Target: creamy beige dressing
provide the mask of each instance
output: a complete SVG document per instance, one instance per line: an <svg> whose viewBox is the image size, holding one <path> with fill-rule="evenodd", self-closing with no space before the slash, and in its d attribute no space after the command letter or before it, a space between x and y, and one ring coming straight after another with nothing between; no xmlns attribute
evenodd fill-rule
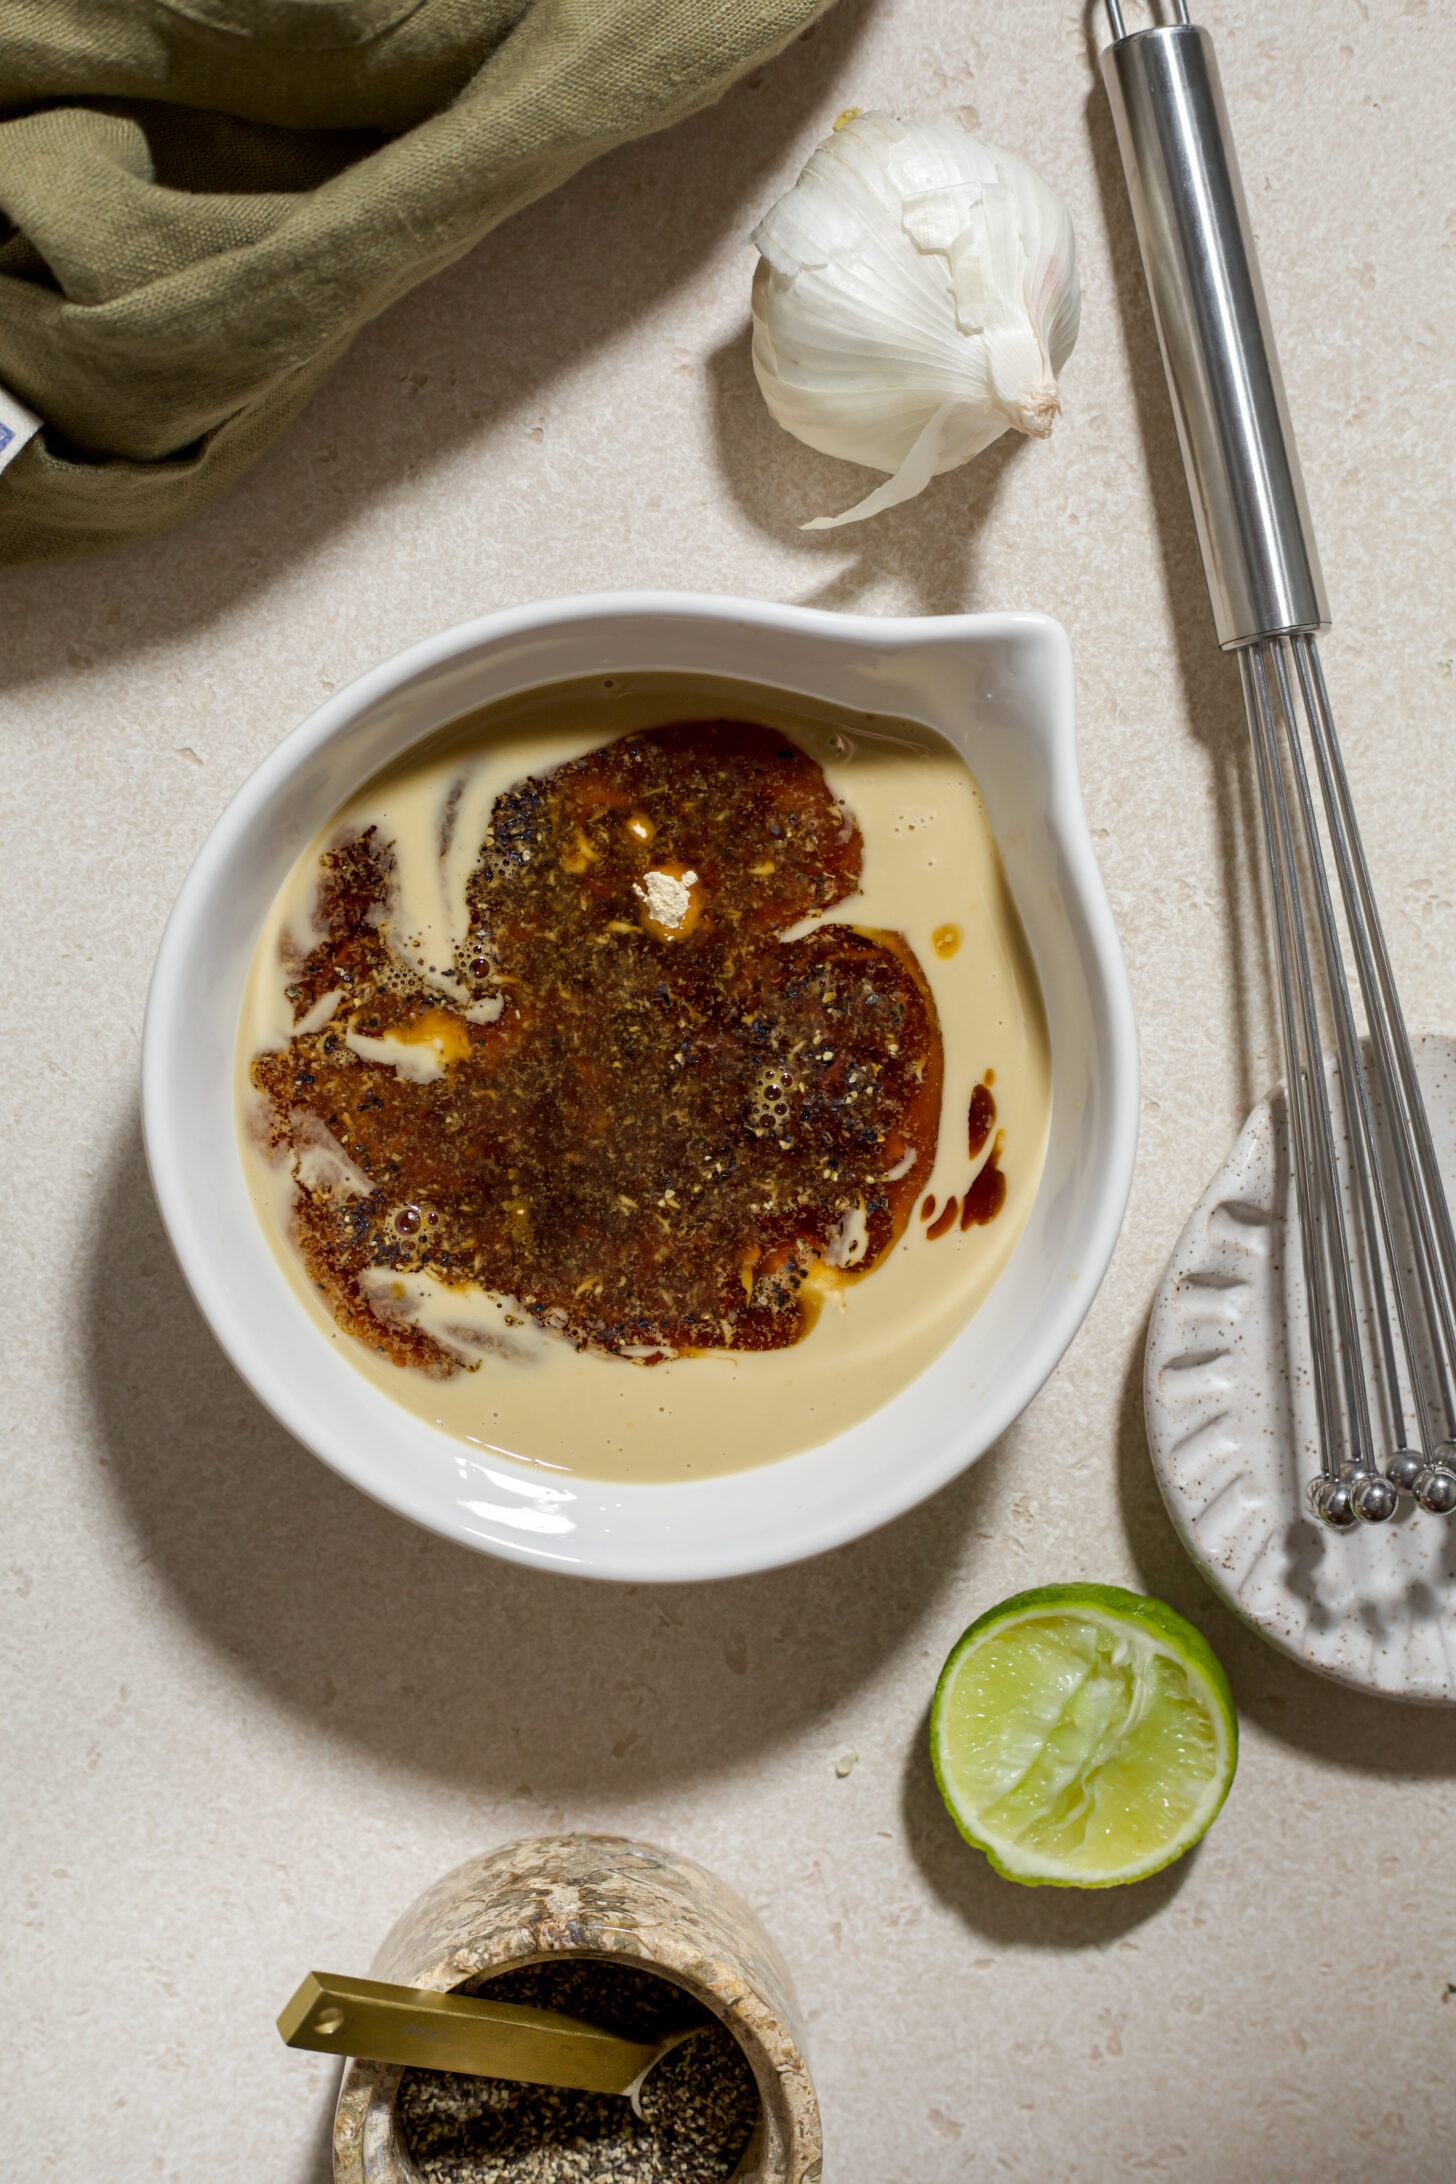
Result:
<svg viewBox="0 0 1456 2184"><path fill-rule="evenodd" d="M463 1441L557 1470L614 1480L694 1479L760 1465L828 1440L881 1408L932 1361L979 1307L1006 1264L1031 1208L1043 1164L1050 1112L1049 1048L1039 990L977 782L947 740L918 723L854 714L729 679L642 675L564 684L522 694L456 722L354 793L298 858L265 920L245 993L235 1067L240 1147L248 1190L287 1278L322 1333L391 1398ZM496 795L528 773L540 774L632 731L683 720L746 717L784 732L822 766L832 793L857 819L865 843L861 892L784 933L789 939L830 921L900 931L914 950L939 1008L946 1082L931 1193L941 1209L999 1152L1007 1196L994 1221L932 1237L918 1216L880 1266L859 1282L827 1270L818 1286L824 1308L809 1335L789 1350L706 1353L649 1366L571 1347L489 1292L380 1268L363 1277L373 1303L418 1325L471 1368L444 1379L394 1364L340 1330L312 1286L290 1234L295 1187L287 1159L262 1150L261 1099L248 1078L251 1059L294 1033L287 964L314 943L318 856L340 835L373 825L396 852L388 941L447 1000L456 947L468 931L466 888ZM350 1041L422 1082L449 1062L444 1032L417 1041ZM366 1193L369 1183L323 1130L305 1152L311 1187ZM967 1157L967 1104L991 1070L997 1123L982 1153ZM675 926L689 914L694 874L665 874L650 913ZM865 1235L851 1215L830 1254L831 1265L852 1271Z"/></svg>

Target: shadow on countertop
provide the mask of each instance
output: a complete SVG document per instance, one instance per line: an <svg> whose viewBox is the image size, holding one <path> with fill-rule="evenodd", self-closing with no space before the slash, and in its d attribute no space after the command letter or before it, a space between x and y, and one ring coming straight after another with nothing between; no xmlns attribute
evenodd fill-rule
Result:
<svg viewBox="0 0 1456 2184"><path fill-rule="evenodd" d="M1007 1880L961 1837L941 1797L929 1757L930 1704L926 1704L908 1748L902 1780L901 1813L907 1842L923 1875L936 1896L972 1930L1000 1947L1057 1950L1094 1949L1115 1942L1163 1911L1192 1872L1199 1854L1197 1847L1172 1866L1142 1882L1103 1890L1021 1885Z"/></svg>
<svg viewBox="0 0 1456 2184"><path fill-rule="evenodd" d="M919 612L935 615L969 612L977 603L976 571L979 539L1012 465L1025 456L1031 442L1010 430L967 466L933 480L923 497L882 513L867 522L831 531L805 531L805 519L849 508L881 482L881 474L819 453L787 433L771 416L758 389L751 358L751 321L746 317L734 335L711 354L708 363L720 475L740 510L763 534L792 547L825 570L823 583L797 598L800 605L843 611L855 609L874 586L888 579L911 589ZM956 514L952 526L927 517L926 502L953 495Z"/></svg>
<svg viewBox="0 0 1456 2184"><path fill-rule="evenodd" d="M343 2073L342 2068L330 2075L326 2097L320 2107L313 2135L303 2148L296 2174L297 2184L333 2184L334 2175L333 2146L334 2115Z"/></svg>
<svg viewBox="0 0 1456 2184"><path fill-rule="evenodd" d="M868 26L876 0L842 0L773 61L745 77L714 106L668 129L612 151L490 233L463 260L423 283L365 329L289 431L219 501L168 533L113 554L0 571L8 637L0 662L0 688L13 688L126 658L216 622L447 453L548 402L552 385L586 358L605 351L686 283L723 240L752 227L785 146L810 122ZM514 505L499 518L507 530L520 520Z"/></svg>
<svg viewBox="0 0 1456 2184"><path fill-rule="evenodd" d="M350 1742L387 1764L465 1789L531 1796L545 1811L579 1794L650 1794L739 1765L829 1719L935 1612L955 1559L946 1542L990 1525L1001 1469L994 1456L884 1531L807 1563L753 1577L692 1586L599 1583L508 1564L446 1541L377 1506L307 1453L250 1395L194 1307L156 1212L137 1129L129 1129L101 1189L86 1308L86 1378L107 1477L124 1522L183 1617L217 1653L318 1732Z"/></svg>

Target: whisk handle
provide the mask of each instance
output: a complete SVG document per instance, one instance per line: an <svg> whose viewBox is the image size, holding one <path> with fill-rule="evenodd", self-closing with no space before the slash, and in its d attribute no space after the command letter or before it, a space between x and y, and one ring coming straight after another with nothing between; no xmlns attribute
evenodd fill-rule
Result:
<svg viewBox="0 0 1456 2184"><path fill-rule="evenodd" d="M1172 401L1220 645L1228 650L1279 633L1324 630L1330 618L1286 399L1212 44L1203 29L1184 22L1116 37L1101 56ZM1114 30L1121 30L1121 11L1111 11Z"/></svg>

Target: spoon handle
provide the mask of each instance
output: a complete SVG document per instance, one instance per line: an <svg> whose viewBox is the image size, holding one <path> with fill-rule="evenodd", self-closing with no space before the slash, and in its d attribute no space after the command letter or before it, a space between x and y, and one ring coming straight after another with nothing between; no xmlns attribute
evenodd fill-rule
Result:
<svg viewBox="0 0 1456 2184"><path fill-rule="evenodd" d="M629 2095L660 2055L678 2040L641 2042L621 2038L580 2019L547 2010L364 1979L311 1972L278 2017L278 2030L288 2046L336 2055L581 2090Z"/></svg>

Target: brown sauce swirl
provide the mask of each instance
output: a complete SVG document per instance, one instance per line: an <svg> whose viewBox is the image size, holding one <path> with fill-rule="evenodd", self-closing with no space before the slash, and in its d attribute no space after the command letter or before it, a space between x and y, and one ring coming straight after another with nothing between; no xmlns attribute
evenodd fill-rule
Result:
<svg viewBox="0 0 1456 2184"><path fill-rule="evenodd" d="M999 1214L1005 1202L1007 1189L1006 1175L999 1165L1001 1144L999 1137L997 1144L964 1195L960 1225L963 1231L974 1225L987 1225Z"/></svg>
<svg viewBox="0 0 1456 2184"><path fill-rule="evenodd" d="M981 1152L988 1139L997 1115L996 1101L985 1081L974 1087L969 1105L968 1118L968 1155L973 1159Z"/></svg>
<svg viewBox="0 0 1456 2184"><path fill-rule="evenodd" d="M999 1163L1004 1139L999 1133L990 1154L967 1188L961 1201L952 1195L934 1220L935 1199L928 1196L920 1210L920 1219L930 1222L925 1234L933 1241L953 1231L958 1221L961 1230L988 1225L1001 1211L1007 1196L1007 1179ZM994 1072L988 1071L985 1078L973 1089L968 1110L968 1155L973 1159L982 1152L996 1120L997 1106L990 1087L994 1081Z"/></svg>
<svg viewBox="0 0 1456 2184"><path fill-rule="evenodd" d="M516 1300L526 1316L579 1344L645 1361L686 1350L782 1348L800 1340L815 1316L804 1282L827 1265L852 1280L878 1265L904 1228L934 1165L943 1071L939 1019L918 962L902 936L835 924L787 942L781 931L857 892L864 850L858 828L812 759L774 729L721 720L637 733L515 786L497 798L468 889L470 933L455 963L434 968L453 988L449 1001L388 945L392 849L371 827L321 858L316 919L324 937L298 965L289 989L296 1026L332 991L344 994L332 1021L254 1059L251 1080L266 1097L272 1141L294 1161L297 1245L339 1325L404 1364L451 1371L457 1360L390 1306L377 1274L428 1274ZM350 1198L309 1181L305 1152L331 1138L369 1187ZM378 1041L428 1048L439 1060L423 1080L379 1057Z"/></svg>

